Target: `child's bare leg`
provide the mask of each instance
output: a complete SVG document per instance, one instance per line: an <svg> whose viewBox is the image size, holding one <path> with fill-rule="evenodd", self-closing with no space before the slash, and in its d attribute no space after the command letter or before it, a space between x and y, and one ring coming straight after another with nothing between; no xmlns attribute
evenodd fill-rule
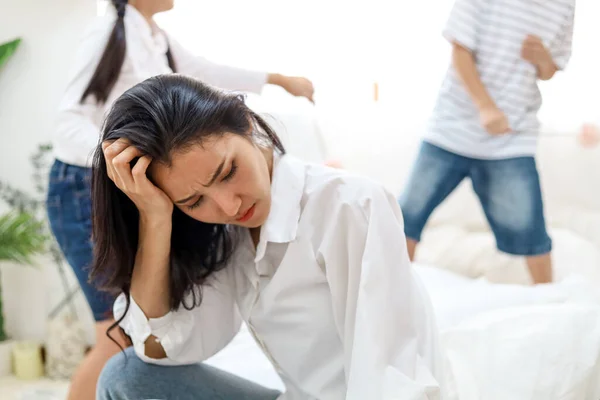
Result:
<svg viewBox="0 0 600 400"><path fill-rule="evenodd" d="M549 283L553 280L551 252L543 255L526 257L527 265L534 284Z"/></svg>

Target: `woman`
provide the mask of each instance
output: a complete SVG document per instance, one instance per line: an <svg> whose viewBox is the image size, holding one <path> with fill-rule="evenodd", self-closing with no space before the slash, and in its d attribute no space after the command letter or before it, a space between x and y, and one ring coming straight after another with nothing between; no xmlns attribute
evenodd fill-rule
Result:
<svg viewBox="0 0 600 400"><path fill-rule="evenodd" d="M229 89L259 92L265 83L278 84L292 94L312 98L312 84L305 79L245 70L217 65L202 58L192 56L174 40L159 29L152 19L155 14L172 8L173 0L135 0L129 5L124 0L113 0L114 12L94 22L79 49L66 93L61 104L54 144L56 160L51 170L48 200L48 211L52 229L69 263L73 268L96 320L96 344L73 378L69 399L79 400L94 399L96 380L105 362L120 349L103 334L113 322L111 310L112 300L99 292L88 283L88 271L92 258L90 210L90 156L98 143L101 121L112 102L129 88L149 77L175 71L198 77L213 85Z"/></svg>
<svg viewBox="0 0 600 400"><path fill-rule="evenodd" d="M220 351L236 334L243 319L287 387L284 399L440 399L438 348L430 305L410 266L404 239L402 217L394 198L379 185L325 166L306 164L286 154L275 132L236 95L217 91L196 80L177 75L165 75L149 79L126 92L115 103L104 124L101 148L95 152L93 178L95 259L92 273L108 291L121 293L113 307L120 326L131 339L134 348L114 357L107 365L98 384L98 399L176 398L181 399L276 399L280 394L198 363Z"/></svg>

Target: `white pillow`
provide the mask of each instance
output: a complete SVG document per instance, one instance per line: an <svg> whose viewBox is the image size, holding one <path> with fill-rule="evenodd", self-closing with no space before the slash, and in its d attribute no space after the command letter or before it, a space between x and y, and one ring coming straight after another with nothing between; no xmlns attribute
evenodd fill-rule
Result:
<svg viewBox="0 0 600 400"><path fill-rule="evenodd" d="M530 284L530 278L522 258L510 256L500 252L496 249L494 237L491 232L483 231L471 231L463 227L450 225L444 225L426 230L416 253L416 260L420 263L437 266L465 276L474 278L485 276L494 282L501 283Z"/></svg>
<svg viewBox="0 0 600 400"><path fill-rule="evenodd" d="M503 283L530 284L530 279L524 258L512 256L501 253L496 249L494 237L491 232L479 231L470 231L464 228L453 226L443 226L433 228L425 232L421 243L417 251L416 260L421 263L440 267L465 276L474 277L484 276L492 282ZM553 240L553 259L555 280L560 281L573 274L582 275L591 282L600 286L600 248L585 238L571 231L563 229L551 229L550 234Z"/></svg>
<svg viewBox="0 0 600 400"><path fill-rule="evenodd" d="M562 208L553 211L548 222L551 227L558 228L567 229L595 244L600 250L600 210L595 211L581 207L577 208L573 206L563 206Z"/></svg>
<svg viewBox="0 0 600 400"><path fill-rule="evenodd" d="M329 157L324 137L319 127L315 109L311 103L304 99L284 95L279 97L277 101L267 100L264 96L248 95L247 103L255 112L259 113L276 132L284 145L288 153L305 161L315 163L324 163Z"/></svg>
<svg viewBox="0 0 600 400"><path fill-rule="evenodd" d="M442 334L442 344L445 350L447 386L450 400L507 400L599 400L600 393L600 306L565 304L498 310L483 314Z"/></svg>

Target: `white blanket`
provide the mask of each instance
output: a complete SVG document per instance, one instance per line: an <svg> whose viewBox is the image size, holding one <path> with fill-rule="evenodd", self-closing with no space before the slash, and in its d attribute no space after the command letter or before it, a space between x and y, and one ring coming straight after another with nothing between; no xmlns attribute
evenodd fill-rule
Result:
<svg viewBox="0 0 600 400"><path fill-rule="evenodd" d="M442 341L447 361L446 371L448 398L452 400L507 400L600 400L600 307L582 304L563 304L503 309L488 312L443 333Z"/></svg>
<svg viewBox="0 0 600 400"><path fill-rule="evenodd" d="M585 279L572 276L557 284L532 286L493 284L483 279L473 280L436 268L418 266L417 270L430 294L441 332L441 339L446 358L446 373L447 398L451 400L596 400L600 399L600 300L598 290Z"/></svg>
<svg viewBox="0 0 600 400"><path fill-rule="evenodd" d="M558 284L533 287L493 284L483 280L471 280L444 270L422 266L415 267L430 294L439 325L447 363L446 374L449 400L506 400L600 400L600 301L594 288L574 277ZM244 326L229 346L210 360L210 364L269 387L284 390L282 383L266 358L255 344Z"/></svg>

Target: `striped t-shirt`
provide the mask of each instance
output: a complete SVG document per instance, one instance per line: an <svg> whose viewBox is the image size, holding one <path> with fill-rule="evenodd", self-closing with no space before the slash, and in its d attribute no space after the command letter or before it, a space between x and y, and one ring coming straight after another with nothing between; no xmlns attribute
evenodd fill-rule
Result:
<svg viewBox="0 0 600 400"><path fill-rule="evenodd" d="M464 156L483 159L497 159L535 155L539 125L537 116L542 100L538 87L536 67L521 57L521 47L527 35L538 35L550 52L557 67L562 70L570 59L574 16L575 0L456 0L444 31L444 38L465 47L473 53L481 80L496 104L507 116L512 132L504 135L490 135L480 123L479 112L451 64L443 83L424 139L428 142Z"/></svg>

